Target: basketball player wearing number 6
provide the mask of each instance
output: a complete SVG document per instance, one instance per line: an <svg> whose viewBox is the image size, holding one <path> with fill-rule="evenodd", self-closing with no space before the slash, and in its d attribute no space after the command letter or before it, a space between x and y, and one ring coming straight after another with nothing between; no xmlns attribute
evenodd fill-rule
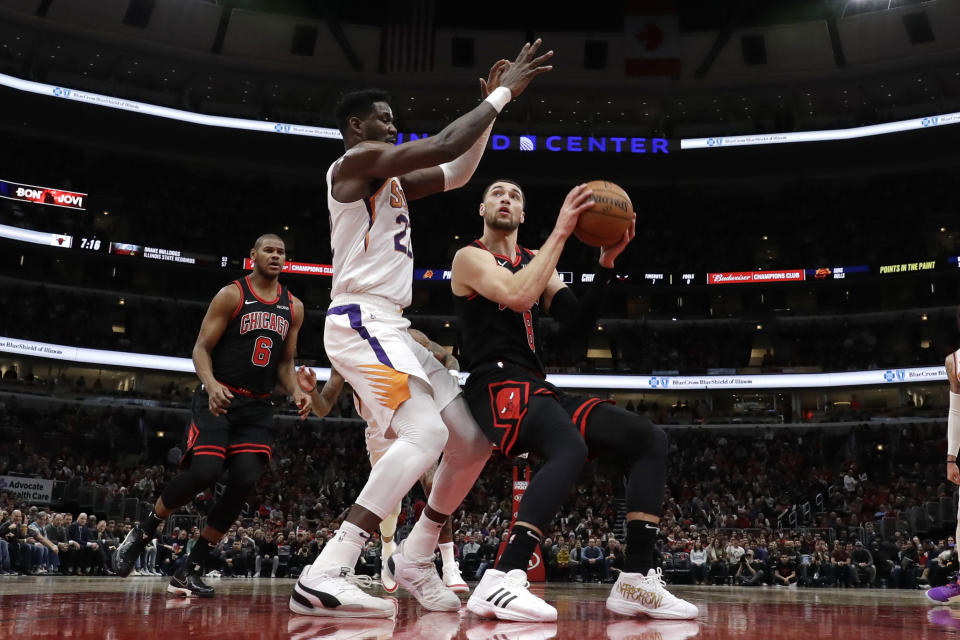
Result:
<svg viewBox="0 0 960 640"><path fill-rule="evenodd" d="M487 570L468 601L468 610L478 615L516 621L553 621L558 617L556 609L528 591L525 570L544 529L559 510L589 456L621 463L628 469L627 506L627 544L625 565L607 600L607 608L619 614L681 619L696 617L697 608L666 591L659 568L653 568L654 550L666 478L667 439L664 431L644 418L599 399L568 394L546 382L540 355L538 320L541 311L551 314L565 332L586 333L594 325L617 258L635 236L635 216L619 239L601 248L598 273L588 293L579 301L554 270L567 238L578 228L578 218L595 206L589 185L578 185L567 194L551 235L536 253L517 245L517 230L524 217L524 193L516 182L500 179L487 186L482 199L483 236L455 254L451 282L455 307L462 329L464 362L470 373L464 393L479 426L506 456L532 451L544 460L525 492L503 553L492 570Z"/></svg>
<svg viewBox="0 0 960 640"><path fill-rule="evenodd" d="M153 510L142 522L135 525L116 551L116 573L127 577L147 544L155 535L158 525L178 508L190 502L198 494L213 486L225 468L230 471L225 489L208 514L206 524L183 567L174 574L167 592L183 596L211 597L214 590L202 581L203 568L211 547L218 543L242 510L242 505L272 454L271 443L275 409L270 397L278 383L293 399L303 419L311 412L311 397L300 389L293 363L299 330L303 320L303 304L277 281L285 261L285 244L279 236L266 234L258 238L250 254L254 264L252 273L223 287L214 297L202 322L193 353L194 367L203 386L195 393L186 453L181 463L186 469L168 483Z"/></svg>
<svg viewBox="0 0 960 640"><path fill-rule="evenodd" d="M335 112L347 152L332 164L326 175L333 258L332 298L324 328L324 347L332 366L350 383L365 412L393 443L371 471L369 478L334 537L326 544L313 566L298 579L288 605L293 612L309 615L351 617L394 617L396 601L371 596L360 589L365 583L352 573L367 538L431 465L443 454L425 509L408 537L402 541L387 563L386 573L430 611L457 611L461 605L459 597L442 583L431 561L442 525L470 490L490 454L490 446L473 420L458 420L441 407L418 355L424 350L407 332L410 323L401 313L411 303L413 267L408 201L463 186L469 181L480 160L495 118L507 103L522 93L534 77L552 69L544 65L553 52L537 56L540 40L524 45L514 62L503 60L494 64L486 81L481 79L482 103L431 137L395 145L397 133L387 95L374 89L344 95Z"/></svg>

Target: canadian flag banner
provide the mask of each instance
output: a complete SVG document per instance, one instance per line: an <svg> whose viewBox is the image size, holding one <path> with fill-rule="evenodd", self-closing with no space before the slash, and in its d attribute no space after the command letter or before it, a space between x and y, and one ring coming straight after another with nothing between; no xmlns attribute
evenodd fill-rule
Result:
<svg viewBox="0 0 960 640"><path fill-rule="evenodd" d="M625 76L679 76L681 70L679 24L676 0L626 0L624 16L625 41L624 52Z"/></svg>

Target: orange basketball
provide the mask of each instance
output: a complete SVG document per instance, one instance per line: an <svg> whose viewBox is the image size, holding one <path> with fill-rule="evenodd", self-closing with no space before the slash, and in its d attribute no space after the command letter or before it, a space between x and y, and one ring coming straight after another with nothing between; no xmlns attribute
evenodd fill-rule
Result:
<svg viewBox="0 0 960 640"><path fill-rule="evenodd" d="M634 217L632 203L626 192L619 186L611 182L600 180L594 180L585 185L593 192L592 199L597 204L580 215L574 233L583 243L596 247L608 246L617 243L623 236L624 232L629 226Z"/></svg>

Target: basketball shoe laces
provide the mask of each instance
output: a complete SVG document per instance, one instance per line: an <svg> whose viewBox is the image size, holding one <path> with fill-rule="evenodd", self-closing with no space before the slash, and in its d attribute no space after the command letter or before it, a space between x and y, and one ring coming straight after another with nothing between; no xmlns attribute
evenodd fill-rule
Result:
<svg viewBox="0 0 960 640"><path fill-rule="evenodd" d="M361 588L368 589L373 587L374 582L371 576L365 575L357 575L352 570L343 568L339 577L343 579L355 588Z"/></svg>
<svg viewBox="0 0 960 640"><path fill-rule="evenodd" d="M669 594L666 590L661 568L657 566L655 575L643 575L641 578L641 586L649 590L659 594Z"/></svg>

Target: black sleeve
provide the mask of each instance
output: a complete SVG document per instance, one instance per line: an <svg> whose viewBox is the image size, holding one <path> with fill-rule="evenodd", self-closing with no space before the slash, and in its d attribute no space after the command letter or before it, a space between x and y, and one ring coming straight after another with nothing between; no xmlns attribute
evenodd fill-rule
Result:
<svg viewBox="0 0 960 640"><path fill-rule="evenodd" d="M609 286L614 274L613 269L599 267L593 282L582 299L578 299L569 287L563 287L556 293L551 301L549 313L560 324L560 333L574 335L586 333L592 327L601 312Z"/></svg>

